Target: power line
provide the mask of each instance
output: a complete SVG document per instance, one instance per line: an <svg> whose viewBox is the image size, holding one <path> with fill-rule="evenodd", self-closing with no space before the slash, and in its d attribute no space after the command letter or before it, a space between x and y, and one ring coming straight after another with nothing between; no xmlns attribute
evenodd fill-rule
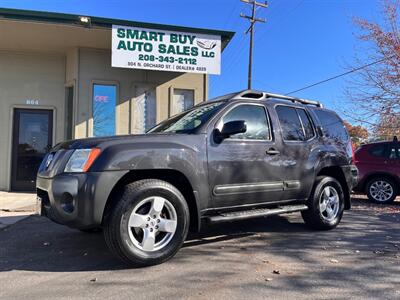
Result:
<svg viewBox="0 0 400 300"><path fill-rule="evenodd" d="M229 30L232 26L232 28L235 28L236 23L238 22L238 18L235 17L237 8L239 7L239 2L236 2L232 7L232 9L225 23L226 23L226 26Z"/></svg>
<svg viewBox="0 0 400 300"><path fill-rule="evenodd" d="M358 67L344 73L328 78L312 84L308 85L304 87L290 92L285 94L286 95L290 95L297 92L305 90L310 88L327 82L333 80L347 75L358 71L366 68L373 65L384 61L390 59L395 56L390 56L392 57L384 58L383 58L365 65Z"/></svg>
<svg viewBox="0 0 400 300"><path fill-rule="evenodd" d="M278 23L276 24L275 25L277 27L281 26L287 18L303 4L305 0L300 0L293 8L288 10L288 11L278 14L276 17L278 19ZM258 37L255 42L259 42L264 41L264 39L269 35L265 34L268 32L266 31L265 30L264 34L258 35ZM269 19L273 20L272 16L274 15L270 15L269 18ZM273 10L274 12L278 11L275 6L275 10ZM271 10L272 8L272 3L271 5ZM283 2L279 2L279 4L281 3ZM273 25L274 27L274 24L272 24Z"/></svg>
<svg viewBox="0 0 400 300"><path fill-rule="evenodd" d="M231 41L231 46L238 44L237 45L238 50L234 51L230 47L222 53L223 57L223 65L224 72L229 73L230 69L234 66L238 57L240 57L239 52L243 51L245 38L242 34L241 36L235 35L234 40ZM235 30L236 26L237 26L240 19L234 16L239 6L239 2L236 2L228 16L226 28L230 29ZM214 85L214 80L210 80L209 87L210 91ZM226 65L224 62L227 62Z"/></svg>
<svg viewBox="0 0 400 300"><path fill-rule="evenodd" d="M233 44L237 44L236 49L228 49L230 56L225 56L225 61L227 61L226 68L227 69L229 68L236 63L236 59L241 56L241 53L245 45L244 43L245 41L245 37L241 35L231 42Z"/></svg>
<svg viewBox="0 0 400 300"><path fill-rule="evenodd" d="M232 41L232 43L236 44L235 49L229 49L224 52L225 56L224 61L228 62L225 64L224 69L225 74L229 75L231 70L235 67L242 57L247 47L245 47L245 42L246 40L245 35L235 35L235 40ZM235 19L234 28L235 28L238 23L238 21L241 19L237 18ZM214 85L211 81L209 89ZM226 53L228 50L230 54L226 55Z"/></svg>
<svg viewBox="0 0 400 300"><path fill-rule="evenodd" d="M253 43L254 29L256 22L261 22L266 23L265 19L259 18L256 17L256 9L257 7L261 7L265 8L267 7L267 3L259 3L254 0L240 0L243 2L252 6L252 12L251 16L243 15L245 14L240 14L240 17L248 19L250 22L250 26L246 33L250 33L250 42L249 57L248 78L248 89L251 89L252 77L252 72L253 50Z"/></svg>

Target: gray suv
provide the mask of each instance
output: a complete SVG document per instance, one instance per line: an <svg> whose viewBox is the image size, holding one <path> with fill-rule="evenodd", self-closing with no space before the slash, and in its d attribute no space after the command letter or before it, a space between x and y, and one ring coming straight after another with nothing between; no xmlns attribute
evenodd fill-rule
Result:
<svg viewBox="0 0 400 300"><path fill-rule="evenodd" d="M351 209L350 193L357 180L357 169L352 163L352 149L350 139L342 121L335 112L323 108L319 102L250 90L216 98L196 106L159 124L145 134L81 139L64 142L57 145L46 156L39 169L37 180L37 196L41 202L42 214L58 223L85 231L102 228L106 242L113 253L129 264L136 266L154 265L170 259L181 247L189 231L198 232L204 224L233 221L284 213L300 212L306 224L315 229L325 230L335 228L339 223L345 209Z"/></svg>

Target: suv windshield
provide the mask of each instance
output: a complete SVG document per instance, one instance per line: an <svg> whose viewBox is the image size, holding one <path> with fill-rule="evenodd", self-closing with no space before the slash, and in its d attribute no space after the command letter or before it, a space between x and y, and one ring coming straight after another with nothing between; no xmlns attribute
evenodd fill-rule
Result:
<svg viewBox="0 0 400 300"><path fill-rule="evenodd" d="M164 121L155 127L149 130L148 133L183 133L188 134L193 132L198 127L206 122L217 112L224 101L217 101L195 107L178 115Z"/></svg>

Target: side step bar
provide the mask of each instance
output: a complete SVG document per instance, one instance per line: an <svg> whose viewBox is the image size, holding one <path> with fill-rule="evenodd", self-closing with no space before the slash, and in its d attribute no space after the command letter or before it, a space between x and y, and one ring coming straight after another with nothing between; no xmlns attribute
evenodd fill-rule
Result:
<svg viewBox="0 0 400 300"><path fill-rule="evenodd" d="M255 209L243 211L223 213L215 216L211 216L206 219L211 223L230 222L228 221L244 220L252 218L269 216L271 215L275 215L295 212L307 210L309 208L303 204L301 205L292 205L282 206L275 208L271 208Z"/></svg>

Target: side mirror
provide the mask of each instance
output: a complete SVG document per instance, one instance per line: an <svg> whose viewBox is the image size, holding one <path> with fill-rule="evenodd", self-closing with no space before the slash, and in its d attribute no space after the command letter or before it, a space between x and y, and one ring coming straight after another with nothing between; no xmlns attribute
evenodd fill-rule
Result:
<svg viewBox="0 0 400 300"><path fill-rule="evenodd" d="M215 135L215 141L218 143L223 142L221 141L235 134L247 132L247 127L245 121L241 120L236 120L238 121L233 121L225 123L223 126L221 131L217 130L216 131L214 137Z"/></svg>

